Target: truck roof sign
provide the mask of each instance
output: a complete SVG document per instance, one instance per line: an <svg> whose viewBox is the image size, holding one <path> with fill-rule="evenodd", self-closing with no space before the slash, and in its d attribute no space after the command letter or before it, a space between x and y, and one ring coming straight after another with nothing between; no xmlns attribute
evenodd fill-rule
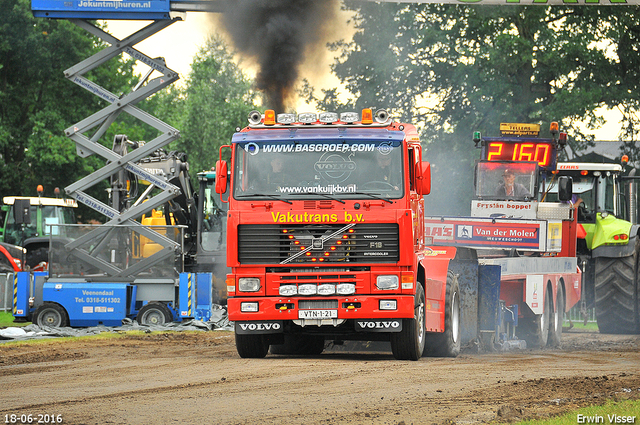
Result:
<svg viewBox="0 0 640 425"><path fill-rule="evenodd" d="M521 136L538 137L540 132L540 124L510 123L500 123L500 132L501 136Z"/></svg>

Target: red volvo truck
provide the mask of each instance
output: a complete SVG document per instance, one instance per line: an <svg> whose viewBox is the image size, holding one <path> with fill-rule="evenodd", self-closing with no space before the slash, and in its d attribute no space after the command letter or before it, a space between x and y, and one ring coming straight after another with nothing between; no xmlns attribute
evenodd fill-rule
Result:
<svg viewBox="0 0 640 425"><path fill-rule="evenodd" d="M389 341L394 358L416 360L424 355L457 356L463 343L477 339L482 327L499 341L508 338L496 321L503 317L499 300L500 264L481 264L473 246L426 246L435 239L425 237L424 196L430 193L431 177L429 164L423 160L419 137L414 125L392 121L386 111L365 109L361 113L283 114L251 112L248 126L234 134L231 145L221 147L232 151L230 162L221 159L216 163L217 176L229 176L227 265L232 269L227 279L229 319L235 323L236 345L240 357L259 358L272 354L321 354L327 341ZM216 180L218 194L227 192L227 182L223 178Z"/></svg>

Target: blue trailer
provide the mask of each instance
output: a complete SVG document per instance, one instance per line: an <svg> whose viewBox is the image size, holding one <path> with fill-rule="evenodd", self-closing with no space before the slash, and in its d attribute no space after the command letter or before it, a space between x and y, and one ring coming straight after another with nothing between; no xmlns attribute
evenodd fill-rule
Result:
<svg viewBox="0 0 640 425"><path fill-rule="evenodd" d="M81 278L49 278L46 272L20 272L15 274L13 313L16 318L42 325L60 327L68 326L81 327L102 325L109 326L120 326L125 318L134 319L143 324L159 324L190 319L208 321L211 317L211 312L215 305L211 273L181 273L177 279L137 279L130 282L120 282L114 281L94 282Z"/></svg>

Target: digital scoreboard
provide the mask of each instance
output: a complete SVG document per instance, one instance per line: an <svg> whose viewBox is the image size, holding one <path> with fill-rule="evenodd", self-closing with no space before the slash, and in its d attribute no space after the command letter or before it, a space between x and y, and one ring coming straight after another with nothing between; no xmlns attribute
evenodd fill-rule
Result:
<svg viewBox="0 0 640 425"><path fill-rule="evenodd" d="M536 124L518 124L502 123L500 129L503 137L491 138L483 138L483 160L490 161L537 162L540 168L552 171L556 169L557 159L557 150L558 144L556 140L548 139L541 139L537 138L540 126Z"/></svg>
<svg viewBox="0 0 640 425"><path fill-rule="evenodd" d="M556 145L550 141L534 140L536 141L522 141L518 140L517 142L501 140L487 140L485 145L486 153L486 160L491 161L530 161L537 162L540 167L555 169Z"/></svg>

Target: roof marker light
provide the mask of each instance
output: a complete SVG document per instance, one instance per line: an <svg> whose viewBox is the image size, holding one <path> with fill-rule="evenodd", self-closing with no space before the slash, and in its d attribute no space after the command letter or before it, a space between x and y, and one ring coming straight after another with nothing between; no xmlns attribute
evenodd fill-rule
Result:
<svg viewBox="0 0 640 425"><path fill-rule="evenodd" d="M373 122L373 114L371 109L366 108L362 110L362 118L361 123L364 124L372 124Z"/></svg>
<svg viewBox="0 0 640 425"><path fill-rule="evenodd" d="M267 125L274 125L276 124L276 120L275 111L273 110L267 110L265 111L264 124Z"/></svg>

